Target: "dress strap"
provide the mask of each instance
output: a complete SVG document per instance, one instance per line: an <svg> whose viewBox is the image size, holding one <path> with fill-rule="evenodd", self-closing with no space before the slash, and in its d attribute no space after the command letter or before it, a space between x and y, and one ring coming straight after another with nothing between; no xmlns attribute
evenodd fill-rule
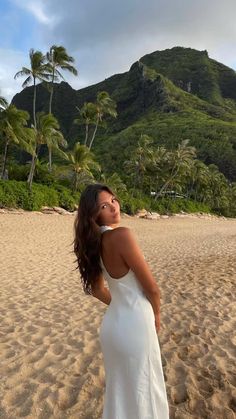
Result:
<svg viewBox="0 0 236 419"><path fill-rule="evenodd" d="M104 226L100 226L100 230L102 234L103 233L108 230L112 230L113 228L109 226L103 225Z"/></svg>

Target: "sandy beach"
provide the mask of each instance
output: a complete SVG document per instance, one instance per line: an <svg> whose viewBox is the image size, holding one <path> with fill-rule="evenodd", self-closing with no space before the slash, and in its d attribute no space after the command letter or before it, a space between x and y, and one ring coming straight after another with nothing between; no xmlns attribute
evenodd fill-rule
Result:
<svg viewBox="0 0 236 419"><path fill-rule="evenodd" d="M23 418L42 419L101 419L104 388L104 370L98 335L99 328L106 306L94 298L83 294L72 248L74 216L50 215L28 212L20 214L0 214L0 232L1 242L0 251L1 275L0 310L0 418L9 419ZM133 218L122 218L122 225L132 228L159 284L162 296L160 343L169 402L171 419L232 419L236 417L236 378L235 374L236 344L236 308L235 304L236 278L236 220L175 217L166 219L148 220Z"/></svg>

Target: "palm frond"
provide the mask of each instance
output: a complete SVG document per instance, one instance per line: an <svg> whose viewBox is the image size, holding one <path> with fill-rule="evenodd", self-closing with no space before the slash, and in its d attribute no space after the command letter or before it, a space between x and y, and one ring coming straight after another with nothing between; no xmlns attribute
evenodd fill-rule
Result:
<svg viewBox="0 0 236 419"><path fill-rule="evenodd" d="M6 109L8 107L8 103L6 99L4 97L0 96L0 109Z"/></svg>
<svg viewBox="0 0 236 419"><path fill-rule="evenodd" d="M78 72L76 68L75 67L68 64L64 64L60 66L62 67L61 68L64 70L66 70L72 73L72 74L77 76L78 74Z"/></svg>
<svg viewBox="0 0 236 419"><path fill-rule="evenodd" d="M21 77L28 75L31 75L32 73L33 72L29 69L25 67L22 67L22 70L19 71L15 74L14 79L18 79L16 78Z"/></svg>
<svg viewBox="0 0 236 419"><path fill-rule="evenodd" d="M25 88L31 83L33 79L31 75L29 77L28 76L24 82L23 81L22 87Z"/></svg>
<svg viewBox="0 0 236 419"><path fill-rule="evenodd" d="M55 68L55 75L59 78L63 79L64 81L64 77L63 76L57 68Z"/></svg>

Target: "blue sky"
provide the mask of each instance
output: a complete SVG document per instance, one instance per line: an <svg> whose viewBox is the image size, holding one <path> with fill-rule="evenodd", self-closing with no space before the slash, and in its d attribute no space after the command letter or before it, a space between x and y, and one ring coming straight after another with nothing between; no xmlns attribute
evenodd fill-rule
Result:
<svg viewBox="0 0 236 419"><path fill-rule="evenodd" d="M79 77L65 74L65 79L76 89L98 82L116 73L127 71L134 62L147 53L179 45L208 51L210 57L236 69L236 27L235 23L236 9L236 0L226 0L222 2L216 0L121 0L114 2L106 0L0 0L0 25L1 29L0 44L0 94L10 100L15 93L21 90L23 79L14 80L14 74L24 66L29 67L28 55L30 48L38 49L45 53L53 44L62 45L66 47L69 54L75 58L76 66L79 71Z"/></svg>
<svg viewBox="0 0 236 419"><path fill-rule="evenodd" d="M1 28L0 47L6 49L12 49L22 51L27 51L31 47L32 41L37 43L37 37L32 36L34 33L34 27L35 21L32 17L30 13L25 12L24 10L17 7L12 3L8 1L4 0L0 3Z"/></svg>

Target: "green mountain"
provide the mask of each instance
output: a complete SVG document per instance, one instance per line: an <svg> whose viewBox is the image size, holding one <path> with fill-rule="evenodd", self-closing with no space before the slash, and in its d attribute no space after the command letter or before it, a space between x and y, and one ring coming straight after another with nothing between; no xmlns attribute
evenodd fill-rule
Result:
<svg viewBox="0 0 236 419"><path fill-rule="evenodd" d="M79 140L83 142L85 128L72 123L78 113L76 107L81 107L84 102L95 101L97 93L105 89L117 103L118 118L108 121L106 128L100 128L94 144L94 150L105 171L110 172L116 171L122 173L124 161L128 159L141 134L147 134L153 137L155 144L172 148L185 139L190 139L190 144L196 147L199 158L207 164L214 163L232 181L236 181L236 75L235 71L208 57L207 51L199 51L189 48L176 47L168 50L154 52L143 57L137 62L133 64L128 72L115 75L99 83L77 91L73 89L65 82L56 85L52 110L60 122L61 128L70 145ZM29 87L14 97L12 102L18 107L32 113L33 88ZM48 111L49 92L40 84L37 88L37 111Z"/></svg>

